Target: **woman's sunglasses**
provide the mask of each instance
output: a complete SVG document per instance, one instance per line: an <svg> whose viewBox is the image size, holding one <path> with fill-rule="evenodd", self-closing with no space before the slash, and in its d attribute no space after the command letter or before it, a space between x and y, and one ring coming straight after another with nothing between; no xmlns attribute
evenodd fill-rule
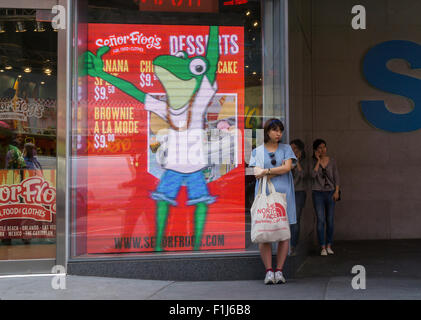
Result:
<svg viewBox="0 0 421 320"><path fill-rule="evenodd" d="M271 164L274 165L276 164L275 153L271 152L270 154L269 152L269 155L271 159Z"/></svg>

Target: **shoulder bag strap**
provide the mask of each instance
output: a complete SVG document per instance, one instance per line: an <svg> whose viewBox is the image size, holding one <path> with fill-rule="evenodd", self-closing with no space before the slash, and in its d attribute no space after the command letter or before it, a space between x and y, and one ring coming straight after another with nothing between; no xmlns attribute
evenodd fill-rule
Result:
<svg viewBox="0 0 421 320"><path fill-rule="evenodd" d="M275 193L276 191L274 186L270 179L267 179L267 183L269 190L270 193Z"/></svg>
<svg viewBox="0 0 421 320"><path fill-rule="evenodd" d="M328 180L332 183L333 183L333 184L336 189L336 182L334 181L335 180L330 178L327 169L326 171L326 176Z"/></svg>
<svg viewBox="0 0 421 320"><path fill-rule="evenodd" d="M267 188L267 178L265 175L264 177L259 179L259 186L257 196L264 195L265 197L267 196L266 192Z"/></svg>
<svg viewBox="0 0 421 320"><path fill-rule="evenodd" d="M256 197L260 195L261 194L262 186L262 179L258 179L257 178L256 183L258 183L258 188L257 192Z"/></svg>

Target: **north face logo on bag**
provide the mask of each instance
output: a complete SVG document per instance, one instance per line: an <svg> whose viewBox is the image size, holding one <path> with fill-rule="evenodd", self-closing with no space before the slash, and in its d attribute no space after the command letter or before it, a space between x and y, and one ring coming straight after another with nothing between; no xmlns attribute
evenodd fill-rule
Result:
<svg viewBox="0 0 421 320"><path fill-rule="evenodd" d="M274 204L275 208L275 209L279 217L286 217L286 213L285 209L281 204L277 203Z"/></svg>
<svg viewBox="0 0 421 320"><path fill-rule="evenodd" d="M278 203L275 203L270 205L266 208L259 209L258 208L257 213L262 216L263 219L279 219L285 217L286 217L286 213L285 209L282 205Z"/></svg>

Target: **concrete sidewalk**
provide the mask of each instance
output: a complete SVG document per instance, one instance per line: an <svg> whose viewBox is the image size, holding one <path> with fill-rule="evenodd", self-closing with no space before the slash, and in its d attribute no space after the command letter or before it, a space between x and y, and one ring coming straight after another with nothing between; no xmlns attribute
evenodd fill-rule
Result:
<svg viewBox="0 0 421 320"><path fill-rule="evenodd" d="M287 284L265 286L262 281L250 281L176 282L104 278L73 276L66 276L66 290L53 290L51 283L52 277L12 278L0 279L0 296L2 300L156 300L297 300L326 300L403 299L421 299L421 279L403 278L367 277L366 290L353 290L351 286L351 277L333 277L289 279Z"/></svg>
<svg viewBox="0 0 421 320"><path fill-rule="evenodd" d="M53 276L13 278L0 278L0 299L81 300L94 299L117 300L278 300L284 299L299 300L317 299L321 300L408 299L421 299L421 255L420 250L421 240L402 240L397 241L361 241L336 243L334 256L322 257L313 251L293 279L287 279L287 284L265 286L263 280L237 281L206 281L194 282L142 280L107 278L74 276L66 275L66 290L54 290L52 286ZM351 284L354 276L351 272L353 265L363 265L366 271L366 290L354 290Z"/></svg>

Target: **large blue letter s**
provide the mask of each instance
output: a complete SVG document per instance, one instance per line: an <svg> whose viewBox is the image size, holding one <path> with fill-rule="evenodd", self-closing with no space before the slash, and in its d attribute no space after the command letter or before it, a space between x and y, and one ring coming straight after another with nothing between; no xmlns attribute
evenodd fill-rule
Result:
<svg viewBox="0 0 421 320"><path fill-rule="evenodd" d="M398 114L388 111L385 105L384 101L361 101L361 105L362 111L367 120L376 127L383 130L394 132L407 132L417 130L421 128L421 80L411 77L395 73L387 69L386 63L392 59L404 59L409 62L411 67L415 69L421 68L421 45L408 41L401 41L395 40L382 43L371 49L364 58L363 67L363 72L368 82L377 88L381 90L412 99L415 108L410 112L405 114Z"/></svg>

